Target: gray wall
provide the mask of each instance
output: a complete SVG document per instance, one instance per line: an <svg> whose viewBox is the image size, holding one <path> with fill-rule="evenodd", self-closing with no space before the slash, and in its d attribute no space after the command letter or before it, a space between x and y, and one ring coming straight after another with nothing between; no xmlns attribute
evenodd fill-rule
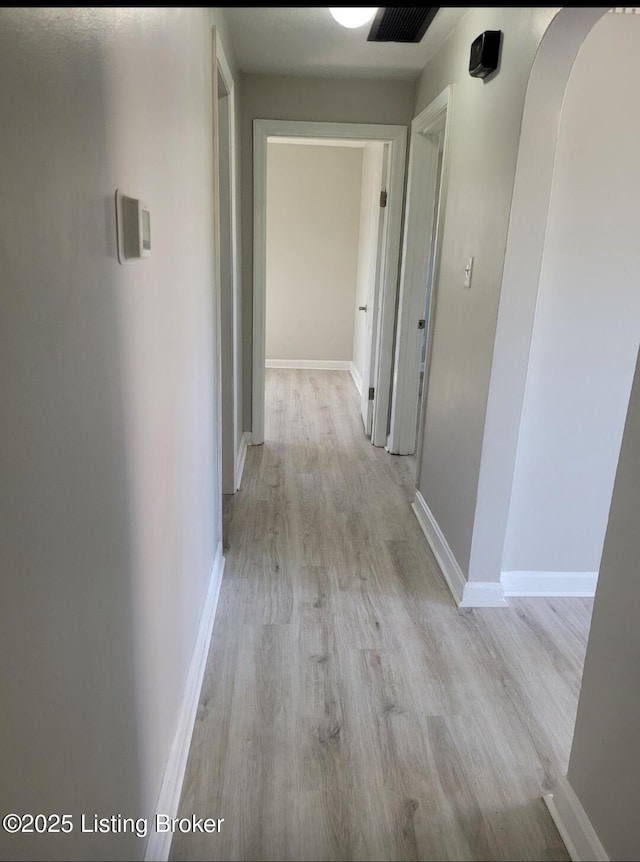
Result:
<svg viewBox="0 0 640 862"><path fill-rule="evenodd" d="M630 862L637 859L640 846L640 822L638 818L638 777L640 773L640 749L637 743L640 708L640 687L637 682L640 663L640 633L638 625L638 608L640 604L640 578L636 577L640 555L640 364L638 362L623 437L592 620L568 773L568 778L610 859Z"/></svg>
<svg viewBox="0 0 640 862"><path fill-rule="evenodd" d="M253 266L253 119L265 119L356 123L409 124L413 116L414 86L412 82L376 80L335 79L277 76L241 75L242 99L241 111L242 117L242 256L243 286L243 409L245 430L251 430L251 398L253 299L252 274Z"/></svg>
<svg viewBox="0 0 640 862"><path fill-rule="evenodd" d="M215 382L212 248L211 11L175 8L25 9L0 9L0 115L2 119L2 158L0 162L0 393L2 408L0 451L0 565L3 587L0 628L2 678L0 807L3 811L148 816L154 811L172 740L219 535ZM143 842L128 835L82 836L77 827L70 836L12 838L0 833L1 858L134 859L143 856ZM151 259L120 267L116 255L113 205L116 187L150 204L153 248Z"/></svg>
<svg viewBox="0 0 640 862"><path fill-rule="evenodd" d="M640 70L640 15L606 14L596 23L580 49L569 79L563 105L545 249L538 295L503 564L507 571L539 571L598 572L640 334L640 293L636 286L640 257L637 239L637 200L628 190L640 188L640 165L635 157L635 142L640 136L640 114L635 97Z"/></svg>
<svg viewBox="0 0 640 862"><path fill-rule="evenodd" d="M450 118L450 140L448 173L443 182L444 205L442 250L437 289L422 455L418 486L466 576L469 565L486 409L506 240L526 86L537 47L557 8L471 8L420 76L414 114L421 112L449 84L455 85ZM504 31L499 73L484 82L468 75L469 47L474 38L488 28ZM471 290L463 288L464 267L470 255L475 258Z"/></svg>

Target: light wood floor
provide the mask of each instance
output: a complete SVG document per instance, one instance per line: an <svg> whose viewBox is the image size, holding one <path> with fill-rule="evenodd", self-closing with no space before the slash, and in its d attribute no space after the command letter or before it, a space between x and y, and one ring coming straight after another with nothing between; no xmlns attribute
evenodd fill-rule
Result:
<svg viewBox="0 0 640 862"><path fill-rule="evenodd" d="M227 507L226 569L180 808L180 816L224 817L221 834L174 836L172 860L565 860L569 858L541 798L567 766L591 610L590 599L514 599L508 609L456 609L410 507L413 479L406 460L373 448L363 434L355 389L347 372L267 370L267 442L249 450L242 487Z"/></svg>

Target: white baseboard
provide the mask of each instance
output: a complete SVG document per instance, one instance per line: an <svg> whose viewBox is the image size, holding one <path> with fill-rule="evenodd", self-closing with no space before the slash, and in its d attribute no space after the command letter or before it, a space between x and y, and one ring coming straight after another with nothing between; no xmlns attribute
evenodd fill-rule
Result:
<svg viewBox="0 0 640 862"><path fill-rule="evenodd" d="M224 567L224 561L221 542L218 547L210 578L209 586L201 615L196 641L186 680L178 721L165 769L163 780L155 813L173 817L177 816L182 787L209 649ZM151 828L144 857L145 862L165 862L169 857L172 833L168 832L159 833Z"/></svg>
<svg viewBox="0 0 640 862"><path fill-rule="evenodd" d="M506 596L567 597L591 597L595 595L598 577L598 572L559 572L537 571L504 571L501 578Z"/></svg>
<svg viewBox="0 0 640 862"><path fill-rule="evenodd" d="M500 582L488 582L468 581L465 585L462 600L459 604L459 607L508 607L502 583Z"/></svg>
<svg viewBox="0 0 640 862"><path fill-rule="evenodd" d="M236 459L236 491L240 488L246 457L248 444L250 446L251 437L250 433L245 431L242 435L240 442L240 447Z"/></svg>
<svg viewBox="0 0 640 862"><path fill-rule="evenodd" d="M358 370L352 361L349 368L352 378L360 396L362 396L362 381L361 376Z"/></svg>
<svg viewBox="0 0 640 862"><path fill-rule="evenodd" d="M507 607L501 582L467 582L461 569L443 533L420 492L416 491L415 499L412 508L432 550L456 603L460 607Z"/></svg>
<svg viewBox="0 0 640 862"><path fill-rule="evenodd" d="M420 492L417 489L412 508L438 563L444 578L453 596L455 602L459 605L462 600L466 580L438 524Z"/></svg>
<svg viewBox="0 0 640 862"><path fill-rule="evenodd" d="M271 360L267 359L265 363L265 368L298 369L333 370L343 370L350 371L352 362L346 360L312 360L298 359L300 360L275 359Z"/></svg>
<svg viewBox="0 0 640 862"><path fill-rule="evenodd" d="M569 854L573 862L609 862L609 857L603 847L587 815L566 776L562 776L557 783L554 793L543 797L544 800Z"/></svg>

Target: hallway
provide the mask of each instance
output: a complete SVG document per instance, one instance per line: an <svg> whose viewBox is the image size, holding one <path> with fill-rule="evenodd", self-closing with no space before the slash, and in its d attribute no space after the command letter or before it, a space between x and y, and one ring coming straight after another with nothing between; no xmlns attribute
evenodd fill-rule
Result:
<svg viewBox="0 0 640 862"><path fill-rule="evenodd" d="M509 609L457 609L410 507L414 489L409 460L372 447L363 434L356 390L348 373L268 369L265 445L249 449L241 491L226 502L226 569L178 816L225 818L219 834L174 835L171 860L566 860L567 853L541 798L567 768L592 604L592 599L511 599Z"/></svg>

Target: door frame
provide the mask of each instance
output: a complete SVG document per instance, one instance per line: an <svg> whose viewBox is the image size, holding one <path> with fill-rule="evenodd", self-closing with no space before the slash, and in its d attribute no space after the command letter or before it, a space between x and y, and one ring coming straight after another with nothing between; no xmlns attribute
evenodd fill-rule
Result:
<svg viewBox="0 0 640 862"><path fill-rule="evenodd" d="M418 420L419 372L422 332L417 325L425 310L425 299L431 251L434 258L430 292L427 298L427 346L423 384L422 404L426 402L428 383L429 359L432 336L444 215L446 183L449 159L450 121L453 98L453 86L449 85L412 121L404 223L405 229L403 244L399 292L398 315L389 437L386 448L391 454L410 455L416 451L416 424ZM444 134L439 198L436 202L439 167L438 148L428 136L443 127ZM435 218L435 234L430 245L424 240L431 235Z"/></svg>
<svg viewBox="0 0 640 862"><path fill-rule="evenodd" d="M253 327L252 421L251 444L258 445L264 442L266 329L266 201L267 145L269 137L320 138L366 141L379 141L390 144L390 165L387 203L388 215L385 239L384 269L380 287L378 327L373 357L377 357L374 408L371 441L373 445L384 446L387 441L393 349L403 207L403 194L407 131L404 126L255 119L253 125L254 161L254 190Z"/></svg>
<svg viewBox="0 0 640 862"><path fill-rule="evenodd" d="M215 205L217 224L216 248L220 301L221 435L221 481L223 494L234 494L239 487L241 475L238 442L240 422L239 414L241 399L240 394L239 353L241 342L239 309L241 301L238 270L237 180L236 149L237 145L235 115L236 111L235 82L220 39L216 37L214 74L215 130L217 155L216 176L216 196ZM218 143L221 130L219 106L220 98L226 98L227 120L223 154ZM221 167L228 169L224 180L228 185L228 195L223 195L220 172ZM228 249L223 248L223 219L228 225ZM226 95L221 96L218 90L218 78L222 83ZM221 158L224 154L226 165L221 165Z"/></svg>

